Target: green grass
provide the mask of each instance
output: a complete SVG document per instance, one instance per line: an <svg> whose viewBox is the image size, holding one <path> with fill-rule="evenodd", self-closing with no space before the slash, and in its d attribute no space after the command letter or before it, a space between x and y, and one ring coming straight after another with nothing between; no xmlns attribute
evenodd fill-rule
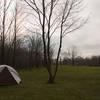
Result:
<svg viewBox="0 0 100 100"><path fill-rule="evenodd" d="M30 71L22 71L21 70L20 75L22 79L22 83L20 85L12 86L0 86L0 100L100 100L100 67L60 67L58 71L56 79L56 83L51 85L50 84L46 84L46 82L48 78L48 74L46 70L44 69L34 69Z"/></svg>

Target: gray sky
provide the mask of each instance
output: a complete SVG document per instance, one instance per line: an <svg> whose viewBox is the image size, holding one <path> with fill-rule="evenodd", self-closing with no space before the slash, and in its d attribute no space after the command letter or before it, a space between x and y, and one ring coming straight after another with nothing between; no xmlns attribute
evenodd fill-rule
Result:
<svg viewBox="0 0 100 100"><path fill-rule="evenodd" d="M100 55L100 0L86 0L88 4L87 5L87 9L88 10L84 11L83 15L88 13L89 11L89 19L87 23L88 24L86 24L80 29L74 32L67 35L64 39L63 44L63 49L61 50L66 51L66 49L74 45L75 46L76 46L81 53L81 56L87 56L96 55Z"/></svg>
<svg viewBox="0 0 100 100"><path fill-rule="evenodd" d="M99 20L100 16L100 0L85 0L86 4L87 2L87 8L80 14L83 16L87 16L89 13L89 19L87 23L82 27L78 30L74 32L69 34L64 38L63 43L62 51L64 52L68 49L67 48L73 47L71 46L76 46L79 51L82 57L83 56L99 55L100 55L100 18Z"/></svg>
<svg viewBox="0 0 100 100"><path fill-rule="evenodd" d="M69 34L64 38L63 43L62 52L66 52L68 48L71 48L72 46L76 46L79 51L81 56L85 56L100 55L100 32L99 34L100 28L99 29L100 25L100 19L99 21L100 15L100 10L99 12L100 6L100 0L84 0L87 5L87 6L84 11L82 11L80 15L83 16L89 16L89 19L87 23L82 27L78 30L74 32ZM56 42L58 43L58 34L56 34L55 37Z"/></svg>

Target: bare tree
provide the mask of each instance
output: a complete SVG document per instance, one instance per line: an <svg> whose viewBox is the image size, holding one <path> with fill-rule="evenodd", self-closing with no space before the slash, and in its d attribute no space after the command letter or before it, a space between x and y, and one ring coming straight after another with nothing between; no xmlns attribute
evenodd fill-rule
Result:
<svg viewBox="0 0 100 100"><path fill-rule="evenodd" d="M24 29L23 29L22 25L24 21L24 19L28 16L23 12L22 11L22 7L20 6L20 2L15 0L1 0L0 3L0 11L1 9L0 16L0 56L1 64L10 64L8 63L9 57L13 58L12 59L13 65L15 64L16 53L17 43L16 43L19 39L20 36ZM13 56L11 57L10 55L11 53L12 52L13 52ZM7 45L7 49L5 51L5 49ZM7 52L7 55L4 53ZM7 57L4 56L6 55ZM13 47L13 51L12 49Z"/></svg>
<svg viewBox="0 0 100 100"><path fill-rule="evenodd" d="M34 19L35 17L38 24L40 30L41 28L41 33L43 41L44 51L44 65L47 69L49 74L49 83L53 83L55 79L58 68L58 63L61 50L62 46L62 41L63 39L66 35L67 34L78 29L85 23L83 19L82 21L81 17L78 17L77 13L79 12L79 9L81 9L82 0L63 0L65 1L57 0L38 0L24 0L27 4L27 5L35 12L33 13ZM60 35L59 42L59 47L57 53L56 63L56 67L54 73L52 72L52 68L50 56L50 52L51 38L55 35L53 34L58 33Z"/></svg>
<svg viewBox="0 0 100 100"><path fill-rule="evenodd" d="M70 53L72 64L73 67L75 64L75 60L78 55L78 51L76 47L74 47L76 46L72 47Z"/></svg>
<svg viewBox="0 0 100 100"><path fill-rule="evenodd" d="M6 63L4 62L5 58L5 41L7 37L7 34L11 26L12 22L13 21L8 22L7 19L8 11L12 3L12 0L8 1L6 0L2 0L1 2L2 6L1 4L1 10L0 8L1 12L0 17L1 24L0 22L1 26L0 24L1 28L1 34L0 32L1 36L1 58L0 56L1 60L1 64L2 64Z"/></svg>
<svg viewBox="0 0 100 100"><path fill-rule="evenodd" d="M15 1L15 5L13 13L13 19L12 17L13 23L13 33L12 31L13 35L12 37L13 37L12 41L13 51L13 59L12 57L13 63L13 67L15 65L16 57L17 41L19 40L19 38L21 35L23 31L23 29L22 25L24 21L27 16L25 13L23 13L21 9L23 8L20 6L20 2L19 1Z"/></svg>
<svg viewBox="0 0 100 100"><path fill-rule="evenodd" d="M28 29L28 32L30 32L30 35L26 35L25 38L26 36L26 48L28 52L28 63L30 64L27 64L31 67L37 67L37 68L41 65L42 61L41 61L43 54L43 46L42 39L40 35L41 34L36 33L38 32L30 31Z"/></svg>
<svg viewBox="0 0 100 100"><path fill-rule="evenodd" d="M13 67L15 65L16 57L16 48L17 46L16 45L18 33L20 32L20 23L18 23L18 21L20 18L19 17L21 16L18 16L20 13L21 8L20 10L18 9L17 0L16 2L14 14L14 27L13 40Z"/></svg>
<svg viewBox="0 0 100 100"><path fill-rule="evenodd" d="M65 57L71 60L71 63L73 67L75 64L75 60L79 55L79 51L76 46L73 46L67 50Z"/></svg>

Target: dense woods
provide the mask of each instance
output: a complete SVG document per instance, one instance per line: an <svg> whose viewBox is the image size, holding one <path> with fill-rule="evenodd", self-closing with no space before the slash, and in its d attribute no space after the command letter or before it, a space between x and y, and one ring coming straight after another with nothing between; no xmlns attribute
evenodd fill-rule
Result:
<svg viewBox="0 0 100 100"><path fill-rule="evenodd" d="M42 44L41 39L41 38L37 36L31 37L33 36L27 36L26 40L25 37L20 37L16 42L16 51L15 51L16 53L14 54L14 49L13 44L12 42L8 44L9 43L5 43L5 50L4 55L5 53L4 58L4 63L2 63L2 60L0 60L0 64L5 64L12 66L17 69L28 68L36 67L40 67L43 66L43 53L41 42ZM0 52L0 58L2 59L1 53L1 49ZM15 60L13 64L13 62L14 58ZM16 56L15 57L15 58L12 57ZM0 43L1 45L1 41Z"/></svg>

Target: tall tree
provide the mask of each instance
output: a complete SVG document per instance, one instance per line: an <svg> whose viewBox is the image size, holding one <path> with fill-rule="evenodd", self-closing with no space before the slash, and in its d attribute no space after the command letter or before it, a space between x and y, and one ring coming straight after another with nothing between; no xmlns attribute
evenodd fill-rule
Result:
<svg viewBox="0 0 100 100"><path fill-rule="evenodd" d="M44 50L44 66L46 67L49 74L49 78L48 82L51 83L53 83L55 79L58 68L58 63L61 50L62 46L62 41L63 39L66 35L67 34L80 28L85 22L81 17L79 17L77 13L81 10L82 2L82 0L51 0L24 0L27 4L34 12L33 14L35 19L36 23L38 23L39 29L41 29L41 33L43 42ZM59 35L59 45L57 53L56 64L56 69L55 67L54 72L53 74L52 68L50 56L50 51L51 39L54 35L55 33Z"/></svg>
<svg viewBox="0 0 100 100"><path fill-rule="evenodd" d="M18 47L17 41L19 41L19 37L20 37L23 31L22 23L23 25L25 18L28 16L26 14L22 12L22 7L20 6L20 2L19 1L15 1L15 8L13 12L13 36L11 37L13 37L12 41L13 49L13 56L12 61L13 59L12 63L13 61L13 67L15 65L16 59L16 53L17 45Z"/></svg>
<svg viewBox="0 0 100 100"><path fill-rule="evenodd" d="M1 64L4 64L5 62L5 41L7 37L7 34L11 26L12 22L13 21L8 22L7 20L7 16L9 12L8 10L9 10L12 3L12 0L8 1L6 0L2 0L1 2L0 0L1 5L1 9L0 10L1 10L0 15L0 19L1 23L0 21L1 26L0 24L1 28L1 34L0 32L1 36L1 48L0 46L1 50L1 57L0 55Z"/></svg>

